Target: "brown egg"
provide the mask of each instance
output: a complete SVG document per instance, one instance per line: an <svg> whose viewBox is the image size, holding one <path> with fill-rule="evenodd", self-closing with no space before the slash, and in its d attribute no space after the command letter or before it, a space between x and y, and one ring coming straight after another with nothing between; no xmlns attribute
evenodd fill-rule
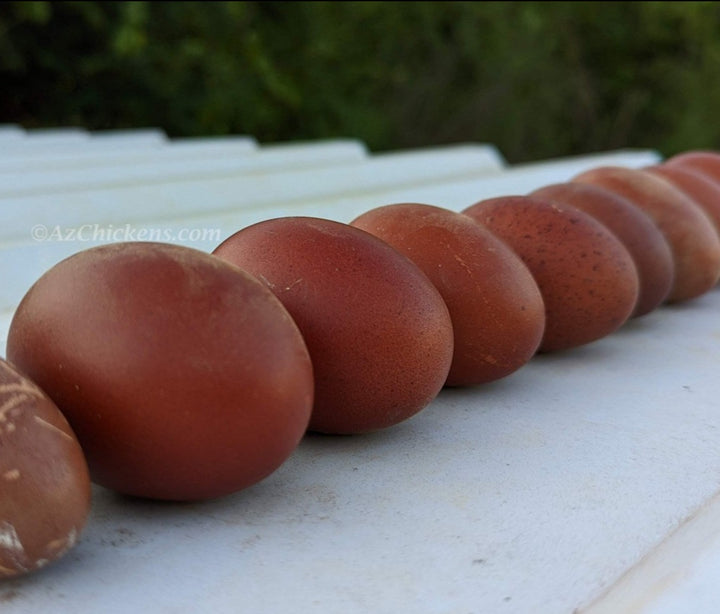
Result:
<svg viewBox="0 0 720 614"><path fill-rule="evenodd" d="M634 260L638 273L640 283L638 300L632 315L636 317L647 314L663 303L668 296L672 287L674 275L674 266L671 249L664 236L649 216L626 199L615 193L600 187L588 184L567 182L546 186L530 193L529 196L580 209L605 225L624 245Z"/></svg>
<svg viewBox="0 0 720 614"><path fill-rule="evenodd" d="M639 285L637 272L631 256L619 240L601 223L578 209L525 196L506 196L480 201L463 211L493 232L515 250L531 271L540 289L546 307L546 328L539 350L545 352L576 347L598 339L616 330L629 318L637 302Z"/></svg>
<svg viewBox="0 0 720 614"><path fill-rule="evenodd" d="M709 150L695 150L681 153L671 157L663 163L666 166L679 167L699 173L707 177L716 182L720 182L720 152Z"/></svg>
<svg viewBox="0 0 720 614"><path fill-rule="evenodd" d="M439 291L449 309L454 331L454 356L446 384L452 386L481 384L504 377L521 367L533 356L541 341L545 319L542 297L532 274L516 254L493 234L468 217L452 211L429 205L408 203L383 206L367 212L355 219L351 224L381 238L410 259L422 269Z"/></svg>
<svg viewBox="0 0 720 614"><path fill-rule="evenodd" d="M61 412L40 388L5 361L0 359L0 579L32 572L60 558L75 545L84 526L90 509L91 497L90 481L86 461L77 439Z"/></svg>
<svg viewBox="0 0 720 614"><path fill-rule="evenodd" d="M612 191L626 198L644 211L655 221L671 247L675 268L673 287L667 301L677 302L694 298L704 293L714 286L720 276L720 241L707 214L684 193L660 176L641 170L621 167L599 167L585 172L575 177L573 181L596 185Z"/></svg>
<svg viewBox="0 0 720 614"><path fill-rule="evenodd" d="M315 370L316 396L309 429L320 432L352 434L386 428L413 416L433 400L445 382L451 363L453 348L453 332L448 310L439 293L418 267L383 241L358 228L328 220L304 217L288 217L264 221L240 230L215 249L214 253L263 280L283 303L298 325L307 343Z"/></svg>
<svg viewBox="0 0 720 614"><path fill-rule="evenodd" d="M682 191L704 210L713 223L716 232L720 234L720 182L714 181L706 175L691 170L682 166L672 166L665 164L660 164L642 169L658 175L665 179Z"/></svg>
<svg viewBox="0 0 720 614"><path fill-rule="evenodd" d="M83 446L94 482L126 494L167 500L196 500L221 496L245 488L273 472L294 450L306 430L312 405L313 377L308 351L298 329L282 305L264 285L232 265L192 248L156 243L119 243L85 250L57 264L35 283L20 303L9 330L8 357L39 384L63 411Z"/></svg>

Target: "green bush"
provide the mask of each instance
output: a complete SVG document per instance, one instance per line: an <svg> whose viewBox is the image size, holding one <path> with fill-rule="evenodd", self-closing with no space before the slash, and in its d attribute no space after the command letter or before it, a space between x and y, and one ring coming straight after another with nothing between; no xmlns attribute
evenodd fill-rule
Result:
<svg viewBox="0 0 720 614"><path fill-rule="evenodd" d="M494 143L511 162L627 147L652 147L667 155L693 148L720 148L720 3L704 2L7 2L0 4L0 123L18 123L28 127L77 125L93 129L158 126L172 136L246 133L264 142L344 136L358 138L377 150L469 141Z"/></svg>

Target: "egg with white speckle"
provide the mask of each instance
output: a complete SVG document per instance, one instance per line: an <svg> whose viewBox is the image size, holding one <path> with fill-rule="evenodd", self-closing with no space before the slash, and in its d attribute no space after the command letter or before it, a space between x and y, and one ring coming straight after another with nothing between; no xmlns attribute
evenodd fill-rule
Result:
<svg viewBox="0 0 720 614"><path fill-rule="evenodd" d="M74 433L59 409L41 389L4 360L0 362L0 579L17 576L35 571L60 558L75 545L84 526L90 509L91 493L89 473L83 452Z"/></svg>
<svg viewBox="0 0 720 614"><path fill-rule="evenodd" d="M270 475L290 456L306 431L314 393L311 361L301 334L283 306L264 285L236 267L199 250L176 245L148 242L121 242L83 250L56 264L32 285L17 308L8 333L7 358L42 387L66 417L82 446L93 482L126 495L174 501L204 500L234 493Z"/></svg>

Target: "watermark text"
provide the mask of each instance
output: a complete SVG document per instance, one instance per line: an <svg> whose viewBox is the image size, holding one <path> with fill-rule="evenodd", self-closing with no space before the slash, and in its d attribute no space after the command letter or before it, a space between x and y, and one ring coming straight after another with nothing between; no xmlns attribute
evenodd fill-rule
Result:
<svg viewBox="0 0 720 614"><path fill-rule="evenodd" d="M41 242L111 242L142 241L165 242L197 242L208 241L219 243L221 239L221 230L217 228L177 228L138 226L128 223L119 225L107 224L85 224L74 227L67 226L38 224L32 227L31 232L32 241Z"/></svg>

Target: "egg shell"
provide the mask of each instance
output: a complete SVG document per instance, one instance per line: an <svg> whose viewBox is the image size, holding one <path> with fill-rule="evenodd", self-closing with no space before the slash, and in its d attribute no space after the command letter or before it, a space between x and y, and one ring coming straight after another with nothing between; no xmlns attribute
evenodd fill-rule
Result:
<svg viewBox="0 0 720 614"><path fill-rule="evenodd" d="M622 196L598 186L587 184L567 182L545 186L532 192L529 196L580 209L605 225L624 245L632 257L637 269L640 283L638 301L631 316L637 317L651 312L665 301L671 290L674 277L674 264L671 249L663 234L649 216Z"/></svg>
<svg viewBox="0 0 720 614"><path fill-rule="evenodd" d="M35 571L60 558L76 544L85 525L91 504L90 480L86 461L76 436L58 408L37 385L5 361L0 359L0 579L17 576Z"/></svg>
<svg viewBox="0 0 720 614"><path fill-rule="evenodd" d="M283 303L298 325L307 343L315 370L316 396L309 428L314 431L338 434L362 433L392 426L416 414L433 400L444 384L450 367L453 350L453 336L450 316L440 294L417 266L386 243L364 231L339 222L312 217L283 217L264 221L240 230L217 247L214 253L263 280Z"/></svg>
<svg viewBox="0 0 720 614"><path fill-rule="evenodd" d="M704 210L713 223L716 233L720 234L720 182L714 181L706 175L682 166L673 166L665 164L660 164L644 168L643 170L657 175L665 179L682 191Z"/></svg>
<svg viewBox="0 0 720 614"><path fill-rule="evenodd" d="M692 199L668 181L657 175L638 169L608 166L591 169L574 177L573 181L595 185L608 189L626 198L647 213L654 221L666 238L671 248L675 267L675 274L673 286L667 300L671 302L679 302L700 296L714 286L720 276L720 241L709 217Z"/></svg>
<svg viewBox="0 0 720 614"><path fill-rule="evenodd" d="M664 161L663 165L667 166L683 168L701 174L714 181L720 183L720 152L711 150L693 150L680 153L671 157Z"/></svg>
<svg viewBox="0 0 720 614"><path fill-rule="evenodd" d="M195 249L159 243L128 242L101 246L82 251L55 265L33 285L20 304L9 328L8 357L46 390L70 422L84 450L94 482L128 495L170 500L199 500L230 494L257 482L278 468L294 450L306 430L312 405L313 379L311 361L300 332L280 302L256 279L226 262Z"/></svg>
<svg viewBox="0 0 720 614"><path fill-rule="evenodd" d="M533 356L539 346L544 329L545 315L542 297L532 274L516 254L496 236L466 216L443 208L424 204L402 203L375 208L359 216L351 224L381 238L418 265L437 288L449 309L454 331L454 356L446 385L453 386L481 384L504 377L520 368Z"/></svg>
<svg viewBox="0 0 720 614"><path fill-rule="evenodd" d="M604 225L580 210L525 196L504 196L481 201L465 209L465 213L500 237L517 253L533 274L542 294L546 311L546 328L539 350L545 352L573 348L599 339L618 329L630 316L637 302L639 287L637 271L631 256L624 246Z"/></svg>

